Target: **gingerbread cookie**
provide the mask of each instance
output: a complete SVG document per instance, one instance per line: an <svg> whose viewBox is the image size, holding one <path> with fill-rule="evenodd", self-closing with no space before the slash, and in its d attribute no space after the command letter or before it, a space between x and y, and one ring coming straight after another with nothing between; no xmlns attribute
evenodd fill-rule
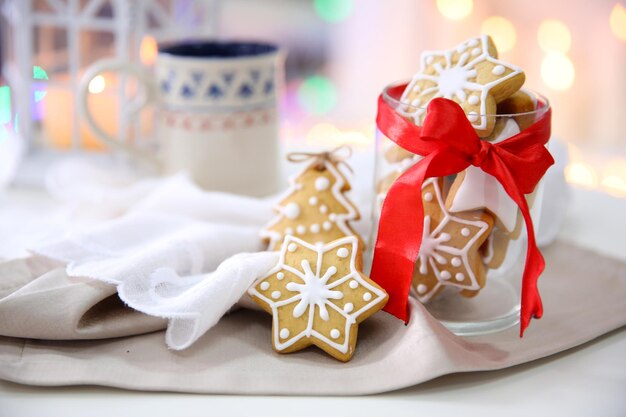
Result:
<svg viewBox="0 0 626 417"><path fill-rule="evenodd" d="M274 209L279 213L261 232L261 236L269 242L269 250L278 250L285 236L296 236L306 241L315 243L319 242L327 243L346 236L358 236L362 250L364 246L363 241L351 227L348 222L360 218L358 210L346 197L344 193L350 190L350 185L335 163L329 159L322 158L312 162L298 175L290 180L291 188Z"/></svg>
<svg viewBox="0 0 626 417"><path fill-rule="evenodd" d="M493 226L494 221L492 216L486 212L478 211L454 214L449 213L444 206L443 179L439 178L431 178L424 182L422 189L422 197L424 208L424 224L421 244L413 275L413 285L415 289L417 298L422 302L426 302L432 299L444 286L449 285L463 289L476 291L484 287L486 273L479 250L487 238Z"/></svg>
<svg viewBox="0 0 626 417"><path fill-rule="evenodd" d="M281 353L295 352L313 344L340 361L349 361L354 352L357 338L358 324L385 306L388 297L385 291L359 271L358 259L359 243L355 236L345 237L330 243L313 245L292 236L287 236L282 245L279 263L264 277L256 281L248 292L254 301L272 316L272 341L274 349Z"/></svg>
<svg viewBox="0 0 626 417"><path fill-rule="evenodd" d="M486 137L492 132L495 123L496 105L520 89L526 79L524 73L520 68L497 59L497 51L490 37L486 34L459 44L456 48L444 51L427 51L421 55L421 69L413 78L403 93L401 101L408 104L398 111L405 117L412 117L416 124L422 125L429 101L436 97L444 97L458 102L467 115L468 119L480 137Z"/></svg>
<svg viewBox="0 0 626 417"><path fill-rule="evenodd" d="M500 114L515 115L513 117L521 130L525 130L535 122L536 113L532 113L537 109L537 104L536 95L526 90L522 89L505 99L497 105L497 113Z"/></svg>

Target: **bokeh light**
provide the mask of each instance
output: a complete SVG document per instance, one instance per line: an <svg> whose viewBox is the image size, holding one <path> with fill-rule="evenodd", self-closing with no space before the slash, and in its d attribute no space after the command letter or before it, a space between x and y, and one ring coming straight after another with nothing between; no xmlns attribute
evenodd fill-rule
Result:
<svg viewBox="0 0 626 417"><path fill-rule="evenodd" d="M557 52L566 53L570 49L571 43L571 35L569 30L563 22L555 19L548 19L541 22L538 31L538 41L541 48L544 52Z"/></svg>
<svg viewBox="0 0 626 417"><path fill-rule="evenodd" d="M516 43L516 31L514 25L506 18L499 16L491 16L484 20L481 26L481 32L491 36L497 48L498 52L505 52L513 49Z"/></svg>
<svg viewBox="0 0 626 417"><path fill-rule="evenodd" d="M42 68L39 66L33 66L33 79L38 80L48 80L49 78L46 71Z"/></svg>
<svg viewBox="0 0 626 417"><path fill-rule="evenodd" d="M325 21L334 23L343 21L351 14L354 8L354 0L314 0L314 9L320 18Z"/></svg>
<svg viewBox="0 0 626 417"><path fill-rule="evenodd" d="M589 188L593 188L597 186L598 180L597 175L595 171L592 166L586 163L582 162L575 162L567 165L565 169L565 178L568 183L580 186Z"/></svg>
<svg viewBox="0 0 626 417"><path fill-rule="evenodd" d="M2 86L0 89L0 125L8 124L12 119L11 94L10 87L6 86Z"/></svg>
<svg viewBox="0 0 626 417"><path fill-rule="evenodd" d="M473 9L473 0L437 0L436 5L440 13L446 18L450 20L460 20L465 18L469 16Z"/></svg>
<svg viewBox="0 0 626 417"><path fill-rule="evenodd" d="M364 150L369 149L373 146L374 139L373 135L374 127L370 125L365 126L361 129L349 129L343 130L331 123L322 122L314 124L306 133L305 138L305 144L309 146L315 146L334 147L340 144L348 145L355 149L360 149Z"/></svg>
<svg viewBox="0 0 626 417"><path fill-rule="evenodd" d="M156 41L154 37L147 35L143 37L140 48L140 60L144 65L149 66L153 65L156 61L158 53L158 46Z"/></svg>
<svg viewBox="0 0 626 417"><path fill-rule="evenodd" d="M322 76L316 75L304 80L298 88L298 101L301 107L310 114L319 115L327 113L333 109L336 103L336 91L334 86L328 78Z"/></svg>
<svg viewBox="0 0 626 417"><path fill-rule="evenodd" d="M102 75L98 75L92 79L89 83L88 88L89 92L93 94L98 94L104 91L106 87L106 83L105 79Z"/></svg>
<svg viewBox="0 0 626 417"><path fill-rule="evenodd" d="M569 89L573 84L575 77L575 70L572 61L564 54L557 52L549 52L543 59L541 65L541 75L542 79L547 86L555 90L563 91Z"/></svg>
<svg viewBox="0 0 626 417"><path fill-rule="evenodd" d="M620 176L614 175L610 175L603 178L601 182L602 188L608 193L617 197L626 197L626 180Z"/></svg>
<svg viewBox="0 0 626 417"><path fill-rule="evenodd" d="M34 89L33 93L35 102L40 102L44 98L47 93L45 89L41 87L45 85L42 83L34 83ZM48 80L49 78L47 73L42 67L38 66L33 66L33 79L39 81Z"/></svg>
<svg viewBox="0 0 626 417"><path fill-rule="evenodd" d="M619 39L626 42L626 7L625 7L618 3L616 3L611 12L610 17L610 27L613 34Z"/></svg>

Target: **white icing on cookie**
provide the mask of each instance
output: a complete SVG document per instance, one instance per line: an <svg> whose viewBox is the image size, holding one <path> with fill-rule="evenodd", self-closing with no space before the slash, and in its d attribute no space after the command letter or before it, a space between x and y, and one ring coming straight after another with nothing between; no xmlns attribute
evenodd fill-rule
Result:
<svg viewBox="0 0 626 417"><path fill-rule="evenodd" d="M327 284L328 280L337 272L337 268L331 265L320 278L312 270L308 260L302 260L302 266L304 273L301 277L305 283L302 284L291 282L286 285L287 290L300 293L300 300L293 311L293 317L298 318L302 316L304 312L317 306L319 310L319 317L328 322L329 316L326 305L330 299L339 299L343 298L343 292L331 290Z"/></svg>
<svg viewBox="0 0 626 417"><path fill-rule="evenodd" d="M492 70L492 74L497 75L502 75L505 71L505 67L502 65L496 65Z"/></svg>
<svg viewBox="0 0 626 417"><path fill-rule="evenodd" d="M314 196L311 196L308 201L310 205L317 205L318 201L318 198Z"/></svg>
<svg viewBox="0 0 626 417"><path fill-rule="evenodd" d="M349 253L348 249L344 247L343 247L337 250L337 256L340 258L344 258L348 257Z"/></svg>
<svg viewBox="0 0 626 417"><path fill-rule="evenodd" d="M296 202L292 202L290 203L284 207L284 213L286 217L293 220L293 219L297 219L300 215L301 209L300 211L300 207Z"/></svg>
<svg viewBox="0 0 626 417"><path fill-rule="evenodd" d="M323 176L321 176L315 180L315 189L318 191L324 191L328 189L330 185L330 183L329 179Z"/></svg>

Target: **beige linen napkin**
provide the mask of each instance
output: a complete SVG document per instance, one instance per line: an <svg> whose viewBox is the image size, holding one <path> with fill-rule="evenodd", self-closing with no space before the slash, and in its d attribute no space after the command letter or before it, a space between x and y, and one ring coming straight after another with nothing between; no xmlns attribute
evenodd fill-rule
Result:
<svg viewBox="0 0 626 417"><path fill-rule="evenodd" d="M558 242L543 250L548 266L540 281L545 310L544 318L534 321L521 340L517 326L503 332L468 338L454 336L429 315L418 303L411 301L411 321L407 327L386 313L379 313L361 325L357 350L353 359L347 364L340 363L313 348L291 355L280 355L272 351L270 337L271 318L265 313L241 310L225 317L212 329L186 351L167 350L161 332L114 339L73 341L32 340L14 337L0 337L0 378L32 385L60 385L93 384L140 390L254 394L312 394L345 395L384 392L416 384L447 373L500 369L547 356L581 344L626 324L626 264L565 243ZM0 333L38 338L64 334L64 338L89 338L148 332L165 325L162 321L136 317L129 311L104 308L96 317L106 318L114 311L118 311L116 320L90 320L95 324L86 332L80 328L84 312L94 312L85 298L95 301L111 296L111 287L93 282L70 280L54 270L37 275L51 266L32 259L21 263L2 264L1 278L12 276L25 305L17 309L18 302L9 295L0 300ZM44 277L47 284L41 287L32 285ZM13 322L28 322L23 327ZM57 301L46 302L52 295Z"/></svg>

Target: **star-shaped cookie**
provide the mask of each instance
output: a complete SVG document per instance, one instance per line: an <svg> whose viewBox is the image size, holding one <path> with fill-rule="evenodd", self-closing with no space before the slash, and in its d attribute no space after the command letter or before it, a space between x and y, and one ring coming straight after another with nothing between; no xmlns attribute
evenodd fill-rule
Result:
<svg viewBox="0 0 626 417"><path fill-rule="evenodd" d="M481 137L487 137L491 132L495 122L496 104L518 91L525 81L525 75L520 68L497 59L497 51L490 37L485 35L461 43L454 49L442 51L427 51L422 54L420 71L413 78L403 93L401 100L406 105L398 110L406 117L412 117L416 124L421 125L429 102L436 97L444 97L455 101L461 105L473 127Z"/></svg>
<svg viewBox="0 0 626 417"><path fill-rule="evenodd" d="M453 215L446 210L444 204L444 197L442 191L444 180L440 178L431 178L424 182L422 189L422 197L424 208L424 224L421 244L413 275L413 284L417 298L422 302L428 302L447 285L457 287L463 290L479 290L484 286L486 273L479 250L481 246L487 238L493 226L493 216L483 212L469 212ZM462 292L463 296L471 294Z"/></svg>
<svg viewBox="0 0 626 417"><path fill-rule="evenodd" d="M347 361L352 357L356 344L358 324L382 308L388 297L384 290L360 272L357 266L358 239L353 236L345 237L327 244L320 243L313 245L292 236L286 236L282 246L279 263L265 276L256 281L248 292L254 301L273 316L272 325L272 343L276 352L285 353L297 351L312 345L317 346L338 360Z"/></svg>

